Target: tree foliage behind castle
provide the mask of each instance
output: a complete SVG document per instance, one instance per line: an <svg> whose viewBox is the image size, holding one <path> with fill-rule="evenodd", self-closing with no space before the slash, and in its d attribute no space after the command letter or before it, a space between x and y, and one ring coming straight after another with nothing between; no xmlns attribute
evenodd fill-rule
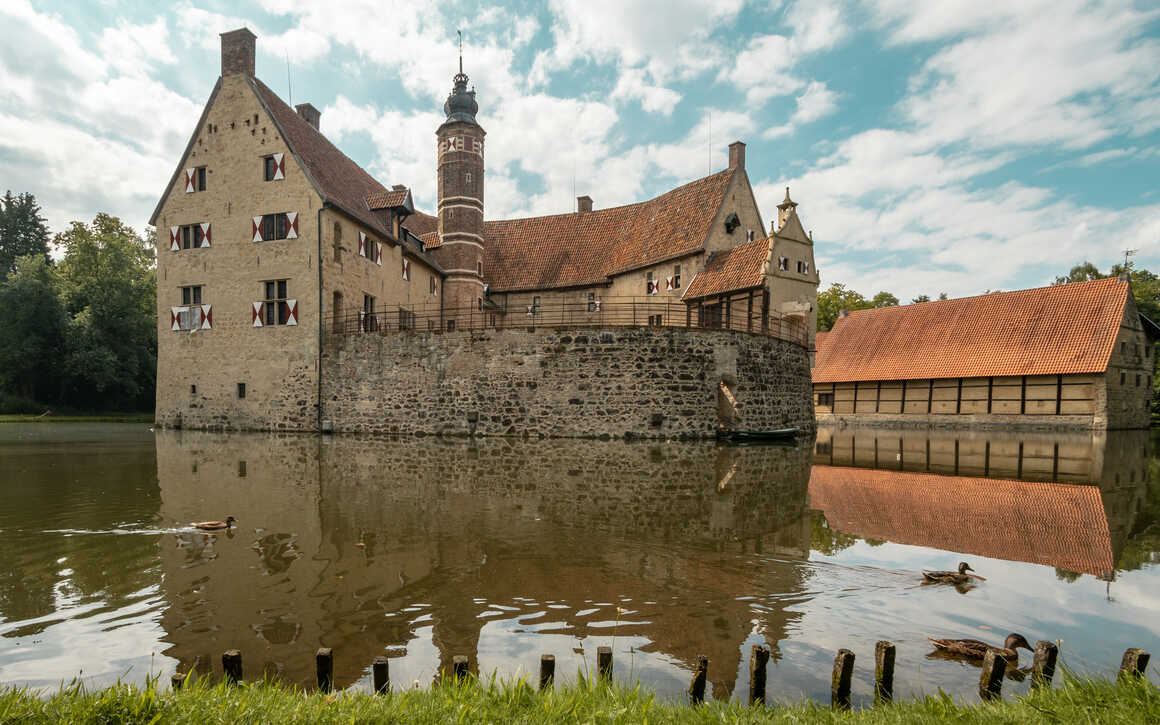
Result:
<svg viewBox="0 0 1160 725"><path fill-rule="evenodd" d="M7 195L3 201L3 253L15 252L0 287L0 412L27 412L55 406L84 411L150 410L154 395L156 360L156 326L154 310L156 280L152 248L132 229L113 216L101 213L89 224L74 222L52 241L62 258L55 264L48 254L48 231L31 194Z"/></svg>

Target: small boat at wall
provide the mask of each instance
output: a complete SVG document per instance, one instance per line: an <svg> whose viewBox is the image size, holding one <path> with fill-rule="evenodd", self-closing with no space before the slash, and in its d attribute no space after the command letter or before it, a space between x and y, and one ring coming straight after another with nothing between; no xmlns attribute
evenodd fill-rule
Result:
<svg viewBox="0 0 1160 725"><path fill-rule="evenodd" d="M765 430L718 430L718 440L733 443L754 443L788 441L793 441L801 430L796 427Z"/></svg>

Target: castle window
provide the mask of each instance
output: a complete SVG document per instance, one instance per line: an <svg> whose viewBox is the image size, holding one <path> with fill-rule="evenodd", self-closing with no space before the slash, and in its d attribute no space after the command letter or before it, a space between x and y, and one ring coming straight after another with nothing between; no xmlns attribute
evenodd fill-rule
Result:
<svg viewBox="0 0 1160 725"><path fill-rule="evenodd" d="M834 402L834 393L819 393L818 398L817 405L822 406L827 406L832 407Z"/></svg>
<svg viewBox="0 0 1160 725"><path fill-rule="evenodd" d="M182 249L200 248L203 246L209 246L206 236L206 229L209 225L197 224L192 224L179 227L179 247Z"/></svg>
<svg viewBox="0 0 1160 725"><path fill-rule="evenodd" d="M533 316L537 316L541 314L541 296L534 296L530 311Z"/></svg>
<svg viewBox="0 0 1160 725"><path fill-rule="evenodd" d="M266 241L286 239L293 239L298 237L297 222L297 212L286 212L288 213L267 214L260 217L253 217L255 235L253 241Z"/></svg>
<svg viewBox="0 0 1160 725"><path fill-rule="evenodd" d="M194 186L197 191L206 191L206 175L207 171L205 166L194 169Z"/></svg>
<svg viewBox="0 0 1160 725"><path fill-rule="evenodd" d="M429 280L429 295L437 295L437 280L435 276L431 276Z"/></svg>
<svg viewBox="0 0 1160 725"><path fill-rule="evenodd" d="M364 294L364 301L362 315L362 331L367 332L372 332L377 330L377 318L375 312L375 298L370 295Z"/></svg>
<svg viewBox="0 0 1160 725"><path fill-rule="evenodd" d="M1121 371L1120 376L1120 385L1123 386L1126 384L1126 373L1125 371Z"/></svg>
<svg viewBox="0 0 1160 725"><path fill-rule="evenodd" d="M246 399L246 384L243 382L238 382L237 385L237 397L240 399ZM244 472L245 468L243 462L239 466L239 470L241 473L241 475L245 475Z"/></svg>
<svg viewBox="0 0 1160 725"><path fill-rule="evenodd" d="M265 297L264 304L264 326L291 324L289 320L294 318L288 298L288 279L267 281L264 284ZM292 324L298 324L295 319Z"/></svg>
<svg viewBox="0 0 1160 725"><path fill-rule="evenodd" d="M202 285L181 287L181 307L173 308L171 320L173 330L187 330L209 329L208 318L209 305L202 307Z"/></svg>
<svg viewBox="0 0 1160 725"><path fill-rule="evenodd" d="M285 169L284 158L284 154L280 153L276 153L263 157L264 181L271 181L284 179Z"/></svg>
<svg viewBox="0 0 1160 725"><path fill-rule="evenodd" d="M675 265L673 275L673 285L675 289L679 289L681 286L681 269L680 265Z"/></svg>
<svg viewBox="0 0 1160 725"><path fill-rule="evenodd" d="M472 174L469 170L465 174L465 183L469 186L472 182Z"/></svg>
<svg viewBox="0 0 1160 725"><path fill-rule="evenodd" d="M336 221L333 228L333 246L334 262L341 262L342 242L342 230L341 225Z"/></svg>
<svg viewBox="0 0 1160 725"><path fill-rule="evenodd" d="M587 311L591 313L596 311L596 307L595 294L590 292L587 296Z"/></svg>
<svg viewBox="0 0 1160 725"><path fill-rule="evenodd" d="M754 230L752 229L748 229L747 231L746 240L747 242L751 242L754 241Z"/></svg>
<svg viewBox="0 0 1160 725"><path fill-rule="evenodd" d="M202 304L202 285L188 286L181 288L182 296L182 304L186 306Z"/></svg>
<svg viewBox="0 0 1160 725"><path fill-rule="evenodd" d="M477 261L477 273L481 278L483 275L483 268L482 263L481 261Z"/></svg>
<svg viewBox="0 0 1160 725"><path fill-rule="evenodd" d="M788 257L780 256L778 259L778 269L781 271L788 271Z"/></svg>

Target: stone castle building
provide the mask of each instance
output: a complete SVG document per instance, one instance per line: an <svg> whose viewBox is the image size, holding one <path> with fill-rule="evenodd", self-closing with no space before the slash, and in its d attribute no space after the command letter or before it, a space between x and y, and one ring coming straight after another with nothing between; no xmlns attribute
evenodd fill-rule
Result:
<svg viewBox="0 0 1160 725"><path fill-rule="evenodd" d="M817 361L812 373L817 420L822 424L839 424L1124 429L1150 427L1154 362L1152 354L1160 329L1138 311L1127 278L1109 279L852 312L842 315L828 333L818 334Z"/></svg>
<svg viewBox="0 0 1160 725"><path fill-rule="evenodd" d="M685 416L684 430L713 430L698 410L718 409L719 385L730 385L742 405L749 384L765 412L750 407L749 425L798 422L797 389L808 412L808 352L813 346L818 278L810 239L788 194L767 233L746 173L744 143L730 144L728 168L643 202L602 210L582 195L576 213L493 221L484 215L485 131L477 120L478 104L461 65L444 108L446 119L435 131L438 197L434 216L418 211L406 185L383 186L321 134L319 110L307 103L291 108L255 75L255 35L243 28L222 34L221 74L150 222L157 228L159 340L156 417L161 426L255 429L343 429L345 415L328 417L336 382L358 379L367 398L343 402L364 413L379 411L376 401L417 385L447 385L439 401L468 399L468 409L449 408L451 419L466 420L487 403L471 398L486 374L461 363L460 335L468 344L467 358L489 359L496 353L484 332L545 327L658 328L657 336L676 326L764 334L770 343L734 345L736 336L724 336L678 370L653 371L658 379L690 375L700 387L666 392L683 395L681 413L642 410L624 432ZM402 333L409 348L393 350L394 369L382 369L367 348L354 368L341 339ZM659 360L609 359L625 354L612 333L603 331L595 365L648 367ZM436 342L467 379L439 372L434 383L409 373L429 366ZM737 357L759 354L780 362L740 367L759 371L760 382L739 380ZM669 335L670 359L686 356L688 348ZM535 432L567 436L569 429L545 427L542 418ZM466 423L445 424L439 431L467 432ZM538 393L537 407L560 405ZM658 391L632 390L655 401ZM555 341L554 354L572 354ZM518 433L515 423L497 430Z"/></svg>

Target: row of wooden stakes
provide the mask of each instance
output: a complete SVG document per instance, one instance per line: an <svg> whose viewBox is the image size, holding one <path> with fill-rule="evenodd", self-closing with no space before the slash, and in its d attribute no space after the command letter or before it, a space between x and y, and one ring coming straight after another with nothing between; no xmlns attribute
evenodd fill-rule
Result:
<svg viewBox="0 0 1160 725"><path fill-rule="evenodd" d="M893 702L896 646L888 641L878 641L875 648L875 700L879 703ZM831 705L835 708L849 708L855 656L851 650L841 648L836 655L833 668L831 690ZM1010 664L999 651L989 650L984 658L979 686L980 698L990 701L1000 698L1002 683ZM770 657L769 647L753 644L749 659L749 701L751 705L765 703L767 663ZM1040 640L1036 646L1031 673L1031 688L1049 687L1053 680L1058 652L1057 644ZM1143 677L1150 659L1150 653L1138 648L1129 648L1124 654L1119 672L1120 678ZM315 654L318 689L327 693L333 690L333 649L320 647ZM709 663L708 657L699 656L689 690L690 701L697 704L704 702ZM223 671L227 682L235 684L243 679L241 651L229 650L222 654ZM373 687L376 694L386 694L390 688L388 659L382 655L374 659L372 666ZM613 657L610 646L598 646L597 651L597 677L605 681L612 681ZM539 690L552 689L555 675L555 656L547 653L540 658ZM465 656L454 656L452 676L459 682L469 678L469 659ZM170 679L173 690L180 689L191 673L174 673Z"/></svg>

